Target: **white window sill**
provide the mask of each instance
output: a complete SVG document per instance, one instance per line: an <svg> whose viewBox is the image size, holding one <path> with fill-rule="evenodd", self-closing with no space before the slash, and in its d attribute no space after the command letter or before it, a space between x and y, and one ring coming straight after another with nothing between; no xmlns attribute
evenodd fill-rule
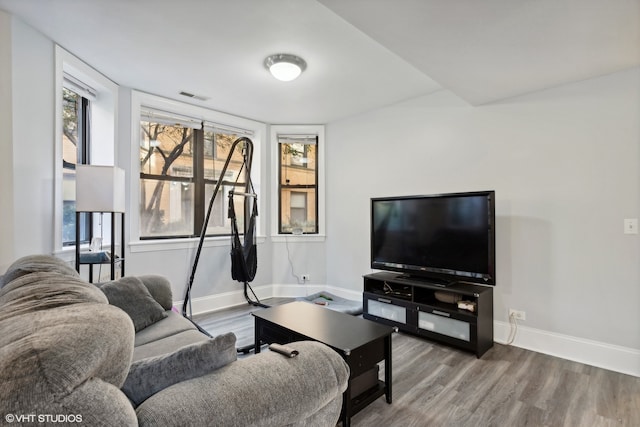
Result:
<svg viewBox="0 0 640 427"><path fill-rule="evenodd" d="M69 263L75 262L75 246L66 246L61 249L56 250L52 254L57 257ZM88 248L88 245L85 246Z"/></svg>
<svg viewBox="0 0 640 427"><path fill-rule="evenodd" d="M192 249L197 247L199 242L199 238L193 238L171 239L145 240L137 241L133 242L129 242L129 246L131 253L139 253L169 250ZM203 243L203 247L216 247L229 246L231 241L231 236L220 236L218 237L206 237ZM262 236L257 236L257 243L260 244L265 242L266 238Z"/></svg>
<svg viewBox="0 0 640 427"><path fill-rule="evenodd" d="M312 234L303 234L299 235L289 234L280 234L271 236L271 241L276 243L287 242L324 242L326 238L326 235Z"/></svg>

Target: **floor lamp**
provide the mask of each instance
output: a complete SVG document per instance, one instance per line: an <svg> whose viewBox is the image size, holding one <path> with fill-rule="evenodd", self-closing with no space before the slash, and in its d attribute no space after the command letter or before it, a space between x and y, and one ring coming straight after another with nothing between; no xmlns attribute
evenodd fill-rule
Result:
<svg viewBox="0 0 640 427"><path fill-rule="evenodd" d="M76 165L76 271L80 270L80 264L89 264L89 282L93 280L93 265L111 263L111 280L115 280L115 263L119 263L121 270L121 276L124 276L124 259L123 254L124 232L125 194L125 173L123 169L114 166ZM89 213L89 237L93 237L92 213L111 213L111 249L109 258L101 249L98 253L80 254L81 232L80 214L84 212ZM120 255L116 254L115 246L116 236L116 213L121 213L120 236Z"/></svg>

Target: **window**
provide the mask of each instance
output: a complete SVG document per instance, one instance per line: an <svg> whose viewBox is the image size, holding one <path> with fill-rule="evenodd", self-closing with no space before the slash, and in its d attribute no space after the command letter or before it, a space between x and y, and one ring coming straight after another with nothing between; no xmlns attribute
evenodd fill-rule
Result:
<svg viewBox="0 0 640 427"><path fill-rule="evenodd" d="M290 134L277 134L279 158L279 213L278 234L318 234L318 180L317 155L318 135Z"/></svg>
<svg viewBox="0 0 640 427"><path fill-rule="evenodd" d="M245 174L241 169L243 161L242 151L240 145L235 149L224 177L220 175L233 143L239 136L211 126L205 125L204 138L205 149L204 158L204 167L205 205L204 209L205 213L218 180L222 180L220 191L214 202L213 208L207 229L207 235L230 235L230 223L227 217L228 207L228 192L236 187L241 193L245 186L244 178ZM244 199L235 197L234 204L239 230L244 230Z"/></svg>
<svg viewBox="0 0 640 427"><path fill-rule="evenodd" d="M55 254L63 259L70 261L75 253L71 249L75 244L75 168L77 164L89 163L99 165L114 165L116 156L116 122L118 98L118 86L108 79L59 46L55 46L55 109L56 113L55 128L55 151L54 230ZM88 243L89 236L100 233L102 224L98 221L90 221L89 216L83 214L80 219L80 239L82 243Z"/></svg>
<svg viewBox="0 0 640 427"><path fill-rule="evenodd" d="M270 149L273 166L271 170L271 210L270 221L271 236L274 242L284 242L290 239L306 241L324 241L326 229L324 211L325 202L324 171L325 130L323 125L270 125Z"/></svg>
<svg viewBox="0 0 640 427"><path fill-rule="evenodd" d="M139 227L141 239L192 237L200 236L211 197L217 183L221 182L207 226L206 235L230 235L230 223L227 217L229 190L237 187L241 193L245 188L242 145L236 146L225 174L221 176L222 170L234 142L241 137L252 133L239 129L226 128L186 116L157 110L149 107L141 107L139 156L140 162L140 204ZM240 228L244 228L244 199L233 198Z"/></svg>
<svg viewBox="0 0 640 427"><path fill-rule="evenodd" d="M62 242L63 246L75 245L76 233L75 194L75 174L76 164L89 164L91 126L90 101L88 97L91 92L70 76L65 76L62 91L62 168L63 172L62 193L63 212L62 217ZM88 242L89 231L89 222L86 214L82 214L80 220L80 238L83 243ZM82 93L88 94L86 98Z"/></svg>
<svg viewBox="0 0 640 427"><path fill-rule="evenodd" d="M304 223L307 219L307 193L301 192L290 192L290 214L291 224L300 224Z"/></svg>

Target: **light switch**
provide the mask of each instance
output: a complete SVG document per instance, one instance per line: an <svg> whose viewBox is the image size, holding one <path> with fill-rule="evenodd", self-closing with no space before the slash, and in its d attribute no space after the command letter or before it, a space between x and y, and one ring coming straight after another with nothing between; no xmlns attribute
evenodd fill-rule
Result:
<svg viewBox="0 0 640 427"><path fill-rule="evenodd" d="M624 233L627 234L638 234L638 219L636 218L626 218L628 219L624 219Z"/></svg>

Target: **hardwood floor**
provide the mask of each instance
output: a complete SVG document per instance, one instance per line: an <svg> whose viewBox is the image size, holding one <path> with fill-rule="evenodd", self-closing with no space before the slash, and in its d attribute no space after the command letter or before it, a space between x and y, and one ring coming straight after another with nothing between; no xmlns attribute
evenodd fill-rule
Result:
<svg viewBox="0 0 640 427"><path fill-rule="evenodd" d="M233 332L236 336L236 343L237 347L241 347L254 344L254 318L250 313L264 308L252 306L247 304L223 310L196 316L192 319L213 336L228 332ZM268 305L274 305L283 304L295 300L291 298L271 298L262 302Z"/></svg>
<svg viewBox="0 0 640 427"><path fill-rule="evenodd" d="M393 334L393 404L388 404L381 397L352 418L352 427L386 426L474 426L579 426L640 426L640 378L622 374L514 347L497 344L480 359L469 353L405 334ZM194 317L195 321L214 335L231 331L236 334L238 347L253 343L253 317L249 313L262 308L244 305L226 310ZM263 301L270 305L285 303L291 300L279 298ZM384 374L384 365L380 364L382 379Z"/></svg>

